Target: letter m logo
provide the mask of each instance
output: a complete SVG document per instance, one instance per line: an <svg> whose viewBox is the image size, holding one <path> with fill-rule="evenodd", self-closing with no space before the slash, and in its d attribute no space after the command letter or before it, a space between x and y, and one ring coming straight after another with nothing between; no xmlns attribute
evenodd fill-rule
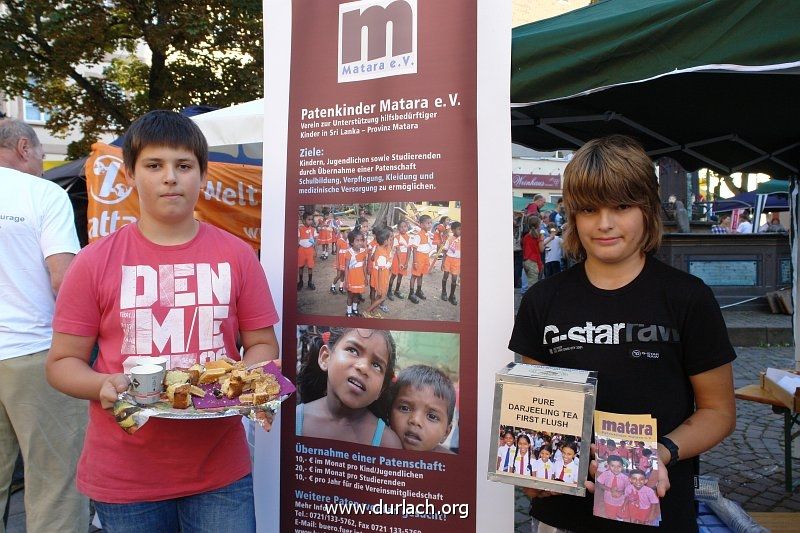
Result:
<svg viewBox="0 0 800 533"><path fill-rule="evenodd" d="M417 0L360 0L353 2L344 3L339 5L338 64L338 83L366 80L397 75L416 73L417 53Z"/></svg>

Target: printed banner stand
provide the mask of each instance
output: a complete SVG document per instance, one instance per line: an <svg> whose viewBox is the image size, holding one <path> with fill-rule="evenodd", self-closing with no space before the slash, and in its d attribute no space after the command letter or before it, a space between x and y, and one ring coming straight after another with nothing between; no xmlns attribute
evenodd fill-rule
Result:
<svg viewBox="0 0 800 533"><path fill-rule="evenodd" d="M512 487L489 482L484 469L491 421L494 371L514 357L505 347L513 324L512 249L501 228L511 227L509 78L511 7L486 0L364 0L319 3L309 0L265 0L265 80L264 187L262 226L262 259L282 321L278 328L284 373L294 379L309 368L326 373L327 394L301 387L296 409L287 401L271 433L256 432L254 477L258 531L309 531L512 531L514 519ZM431 394L426 408L445 410L434 418L435 440L408 428L395 414L413 412L426 391L421 374L435 380L443 397ZM369 297L370 284L380 298L390 272L380 271L402 255L409 270L398 267L397 298L381 313ZM335 403L347 407L336 416L363 413L364 425L338 430L319 416ZM397 376L414 393L404 399L402 386L376 385L371 373ZM370 409L390 400L377 425L359 401L378 394ZM344 285L335 287L339 249L347 254ZM344 245L334 243L340 226L346 228ZM356 296L362 289L365 300L359 308ZM346 235L358 224L362 232Z"/></svg>

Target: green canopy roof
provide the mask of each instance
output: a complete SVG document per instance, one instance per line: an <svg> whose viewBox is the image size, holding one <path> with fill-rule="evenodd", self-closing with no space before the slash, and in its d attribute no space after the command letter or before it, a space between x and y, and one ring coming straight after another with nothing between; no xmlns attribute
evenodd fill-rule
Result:
<svg viewBox="0 0 800 533"><path fill-rule="evenodd" d="M687 170L705 167L721 172L760 171L775 176L796 175L800 162L798 123L800 112L796 99L800 69L800 1L765 0L608 0L560 16L519 27L513 31L511 95L512 102L512 136L515 142L540 150L573 149L592 138L612 133L628 133L638 138L653 157L667 155L678 160Z"/></svg>
<svg viewBox="0 0 800 533"><path fill-rule="evenodd" d="M783 192L789 193L789 180L770 179L770 180L760 183L753 192L760 194L765 194Z"/></svg>

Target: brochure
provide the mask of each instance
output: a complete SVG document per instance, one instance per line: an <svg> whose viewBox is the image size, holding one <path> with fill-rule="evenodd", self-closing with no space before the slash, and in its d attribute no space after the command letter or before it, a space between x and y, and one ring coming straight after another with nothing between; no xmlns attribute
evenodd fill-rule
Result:
<svg viewBox="0 0 800 533"><path fill-rule="evenodd" d="M594 411L596 454L598 468L595 478L594 515L613 520L658 527L660 520L660 503L655 491L658 477L657 444L657 421L649 415L633 415Z"/></svg>

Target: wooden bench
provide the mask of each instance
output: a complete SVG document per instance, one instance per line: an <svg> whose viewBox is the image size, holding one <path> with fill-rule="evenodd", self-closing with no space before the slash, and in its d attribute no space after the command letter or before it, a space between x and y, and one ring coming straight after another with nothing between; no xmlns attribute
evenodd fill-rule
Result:
<svg viewBox="0 0 800 533"><path fill-rule="evenodd" d="M764 527L773 533L795 533L799 530L800 513L784 512L751 512L750 515L758 524Z"/></svg>
<svg viewBox="0 0 800 533"><path fill-rule="evenodd" d="M764 404L772 406L773 412L777 414L782 414L784 418L784 448L785 478L785 488L787 492L792 492L795 487L792 478L792 442L800 433L800 431L792 433L792 428L796 425L800 425L800 415L794 413L783 403L759 385L753 384L735 390L735 395L737 399ZM795 526L794 532L800 530L799 526Z"/></svg>

